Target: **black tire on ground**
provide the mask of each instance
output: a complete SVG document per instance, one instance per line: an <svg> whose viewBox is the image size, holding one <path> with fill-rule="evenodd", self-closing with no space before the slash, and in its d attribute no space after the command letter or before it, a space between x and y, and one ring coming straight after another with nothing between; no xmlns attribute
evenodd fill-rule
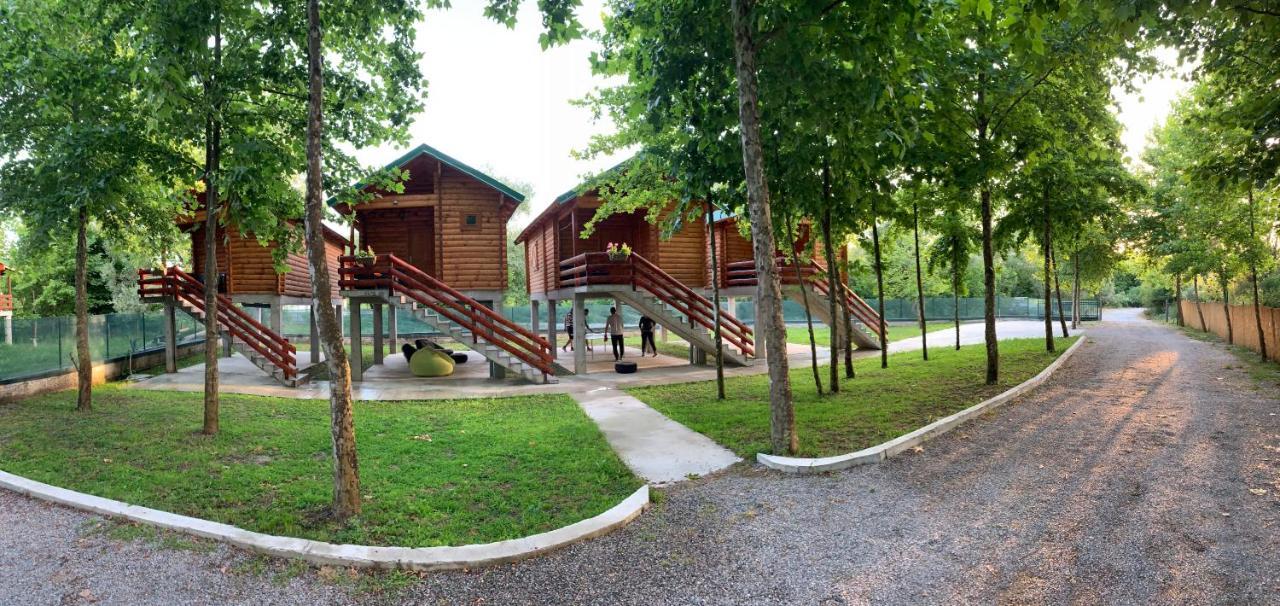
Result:
<svg viewBox="0 0 1280 606"><path fill-rule="evenodd" d="M456 364L462 364L467 362L468 358L467 354L463 353L449 353L451 357Z"/></svg>
<svg viewBox="0 0 1280 606"><path fill-rule="evenodd" d="M625 361L615 362L615 371L619 374L633 374L637 372L637 366L635 362Z"/></svg>

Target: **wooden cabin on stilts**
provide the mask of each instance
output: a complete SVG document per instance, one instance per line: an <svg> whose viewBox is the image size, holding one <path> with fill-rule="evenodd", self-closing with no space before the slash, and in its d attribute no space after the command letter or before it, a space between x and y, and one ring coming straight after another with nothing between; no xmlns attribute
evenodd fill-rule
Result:
<svg viewBox="0 0 1280 606"><path fill-rule="evenodd" d="M707 258L707 233L704 220L686 221L667 238L661 238L660 227L647 221L644 212L616 214L600 220L587 238L582 237L584 225L591 221L601 204L598 192L575 189L560 196L524 230L515 241L525 246L526 273L534 330L540 330L541 306L546 305L546 338L554 344L559 323L557 303L572 300L574 358L573 371L579 375L587 371L585 300L604 297L629 306L690 343L691 363L703 363L716 352L712 332L716 316L714 306L707 296L712 277ZM723 354L727 364L748 365L755 351L751 329L725 310L719 314L724 343ZM608 243L625 243L632 249L629 255L609 254Z"/></svg>
<svg viewBox="0 0 1280 606"><path fill-rule="evenodd" d="M280 243L261 241L251 233L242 232L235 224L220 224L214 233L218 276L218 320L224 353L229 358L235 350L283 384L292 387L307 381L316 369L321 368L318 330L312 308L311 276L304 250L285 252L282 268L276 265L276 256ZM161 303L165 306L166 372L176 372L176 313L182 311L201 323L204 319L204 275L207 235L204 195L202 191L196 197L196 211L177 220L178 226L191 237L191 271L175 268L139 270L139 294L145 302ZM310 350L307 363L300 365L296 348L284 335L282 316L284 306L308 307ZM341 307L337 287L339 258L350 243L340 233L325 227L325 245L330 264L333 305ZM300 229L301 219L288 221Z"/></svg>
<svg viewBox="0 0 1280 606"><path fill-rule="evenodd" d="M534 333L502 316L501 307L507 284L507 224L518 205L525 201L522 193L424 143L386 166L409 172L402 192L392 193L358 183L355 188L375 196L371 201L350 205L331 199L330 204L338 213L354 217L355 249L341 258L341 293L351 305L350 339L355 352L363 341L358 310L367 304L373 311L374 364L384 363L384 313L394 349L396 340L395 309L403 310L450 340L464 344L489 361L491 378L504 378L508 372L536 383L554 382L557 370L551 345ZM352 381L361 381L365 372L357 355L352 358Z"/></svg>

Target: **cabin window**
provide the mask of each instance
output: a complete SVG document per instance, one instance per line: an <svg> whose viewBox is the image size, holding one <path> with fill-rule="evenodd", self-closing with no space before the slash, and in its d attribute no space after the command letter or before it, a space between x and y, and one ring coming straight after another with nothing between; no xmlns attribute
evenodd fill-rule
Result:
<svg viewBox="0 0 1280 606"><path fill-rule="evenodd" d="M480 217L476 214L468 214L463 217L462 227L465 229L478 229L480 226Z"/></svg>

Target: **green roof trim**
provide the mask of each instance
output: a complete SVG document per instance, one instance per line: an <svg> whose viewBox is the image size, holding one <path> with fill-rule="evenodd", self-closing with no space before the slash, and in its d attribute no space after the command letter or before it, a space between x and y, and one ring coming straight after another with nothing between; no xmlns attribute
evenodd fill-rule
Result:
<svg viewBox="0 0 1280 606"><path fill-rule="evenodd" d="M622 169L636 157L632 156L599 173L596 177L592 179L579 184L572 189L562 194L555 199L554 204L558 205L563 204L591 190L584 189L592 182Z"/></svg>
<svg viewBox="0 0 1280 606"><path fill-rule="evenodd" d="M427 155L478 180L512 199L518 204L525 201L525 195L517 191L493 177L450 156L431 146L424 143L417 146L386 165L382 169L399 168L421 155ZM362 182L357 182L352 188L361 189L366 185ZM332 206L336 203L334 195L327 200L328 205Z"/></svg>

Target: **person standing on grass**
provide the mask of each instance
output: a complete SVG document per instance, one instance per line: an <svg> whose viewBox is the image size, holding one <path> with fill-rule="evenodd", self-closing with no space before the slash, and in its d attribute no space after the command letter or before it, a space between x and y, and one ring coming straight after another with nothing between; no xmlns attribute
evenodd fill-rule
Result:
<svg viewBox="0 0 1280 606"><path fill-rule="evenodd" d="M624 351L624 346L623 325L622 318L615 307L611 307L609 316L606 321L605 330L609 336L615 361L622 359Z"/></svg>
<svg viewBox="0 0 1280 606"><path fill-rule="evenodd" d="M573 340L575 328L573 318L573 312L571 310L566 313L564 320L564 329L567 335L566 343L562 347L562 351L567 351L573 347ZM593 331L591 330L586 316L589 314L589 309L583 309L585 334L588 335ZM586 342L588 351L593 351L589 338Z"/></svg>
<svg viewBox="0 0 1280 606"><path fill-rule="evenodd" d="M657 357L656 344L654 340L655 321L647 316L641 316L638 324L641 336L641 351L642 358L647 351L652 351L654 357Z"/></svg>

